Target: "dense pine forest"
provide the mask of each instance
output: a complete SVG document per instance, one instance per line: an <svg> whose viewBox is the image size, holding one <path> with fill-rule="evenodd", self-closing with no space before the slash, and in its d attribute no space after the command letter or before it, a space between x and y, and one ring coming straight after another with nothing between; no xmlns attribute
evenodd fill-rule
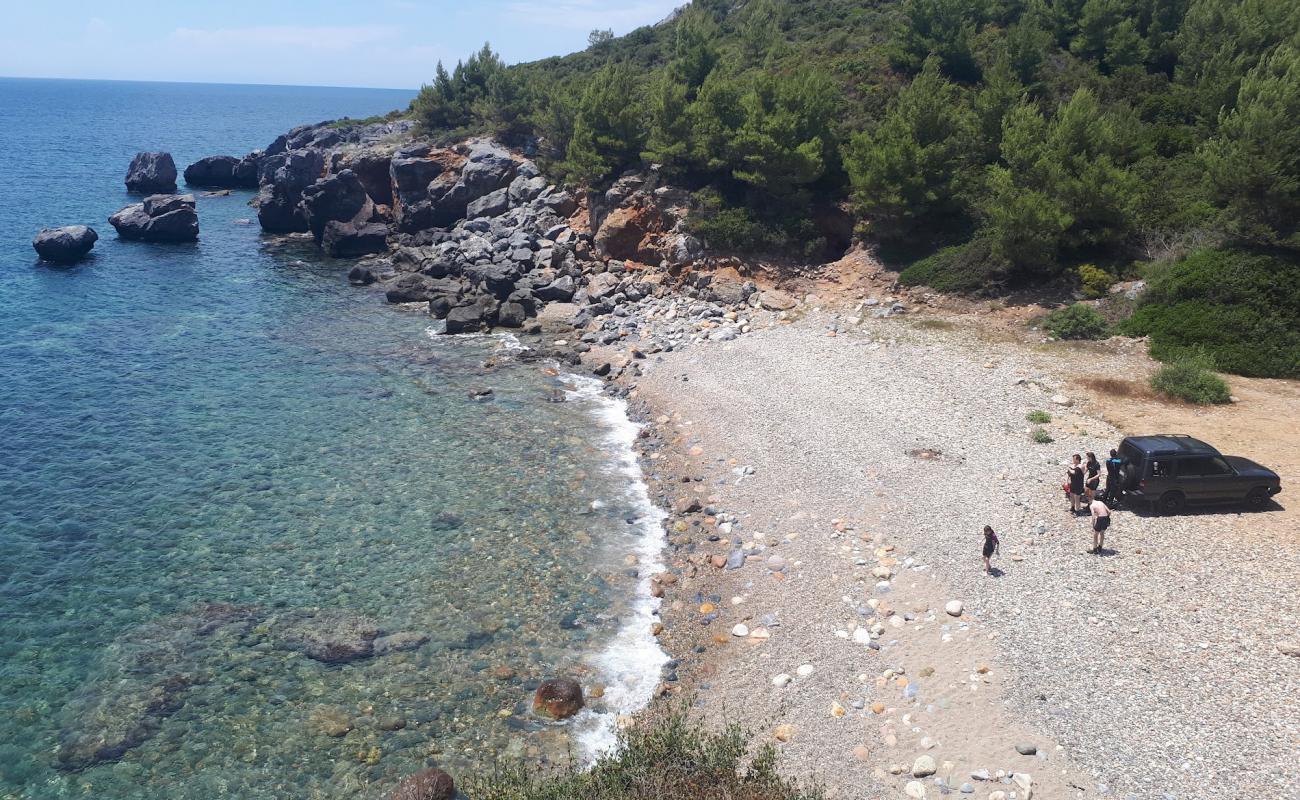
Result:
<svg viewBox="0 0 1300 800"><path fill-rule="evenodd" d="M599 188L628 169L654 164L695 195L692 227L713 249L817 260L835 249L826 220L850 212L856 237L872 246L907 282L971 295L1034 286L1104 296L1115 281L1143 277L1151 287L1135 304L1109 299L1102 309L1121 332L1151 336L1159 358L1209 357L1219 369L1247 375L1300 377L1300 1L1276 0L696 0L665 22L618 37L596 30L582 53L508 67L487 46L449 71L441 65L410 108L428 133L444 139L485 132L534 148L549 171L575 185Z"/></svg>

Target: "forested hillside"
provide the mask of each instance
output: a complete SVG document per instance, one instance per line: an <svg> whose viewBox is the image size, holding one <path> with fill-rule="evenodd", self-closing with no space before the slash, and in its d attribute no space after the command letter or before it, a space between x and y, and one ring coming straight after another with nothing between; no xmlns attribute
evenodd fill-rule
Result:
<svg viewBox="0 0 1300 800"><path fill-rule="evenodd" d="M669 21L617 38L594 31L587 51L507 68L487 46L451 71L440 66L411 108L429 132L446 137L489 131L515 142L535 142L547 168L574 184L598 187L628 168L654 163L696 193L695 232L713 248L817 257L825 251L820 209L847 202L861 236L912 281L948 291L977 292L1025 284L1072 285L1099 294L1116 278L1149 275L1161 288L1126 326L1164 341L1168 355L1206 347L1224 370L1300 377L1300 313L1294 288L1300 278L1300 1L1272 0L696 0ZM1210 334L1256 342L1254 347L1221 348ZM1192 268L1169 269L1193 252L1200 253Z"/></svg>

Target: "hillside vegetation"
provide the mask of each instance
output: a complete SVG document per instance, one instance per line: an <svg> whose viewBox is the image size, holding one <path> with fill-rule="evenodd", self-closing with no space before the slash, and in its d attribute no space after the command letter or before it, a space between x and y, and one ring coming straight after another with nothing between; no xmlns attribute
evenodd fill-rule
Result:
<svg viewBox="0 0 1300 800"><path fill-rule="evenodd" d="M1200 347L1223 369L1298 377L1294 291L1265 292L1263 284L1298 285L1300 268L1290 254L1300 249L1300 3L1289 0L696 0L670 20L618 38L596 31L584 52L507 68L488 46L448 72L441 64L411 108L428 132L447 138L480 131L534 146L547 169L574 184L599 188L627 169L657 163L676 182L696 192L695 232L716 249L824 256L836 205L851 209L858 234L903 271L903 280L961 293L1047 283L1103 296L1109 282L1141 273L1160 288L1130 328L1153 336L1156 355ZM1229 352L1227 319L1249 319L1252 331L1287 334L1260 355ZM1203 275L1209 262L1234 266L1235 283L1259 281L1225 312ZM1170 298L1178 310L1152 310Z"/></svg>

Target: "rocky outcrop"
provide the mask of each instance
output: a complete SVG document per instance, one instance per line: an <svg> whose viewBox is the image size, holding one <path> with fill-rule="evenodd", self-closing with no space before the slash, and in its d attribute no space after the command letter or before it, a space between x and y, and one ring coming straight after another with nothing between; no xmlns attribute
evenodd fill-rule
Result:
<svg viewBox="0 0 1300 800"><path fill-rule="evenodd" d="M578 713L584 706L583 692L579 684L571 679L552 679L544 682L538 687L534 695L533 712L556 721L566 719Z"/></svg>
<svg viewBox="0 0 1300 800"><path fill-rule="evenodd" d="M64 227L43 229L34 237L32 244L42 261L54 264L72 264L84 258L91 250L98 239L98 234L91 228L82 224Z"/></svg>
<svg viewBox="0 0 1300 800"><path fill-rule="evenodd" d="M148 197L141 203L126 206L108 219L122 239L152 242L186 242L198 240L199 226L194 195L159 194Z"/></svg>
<svg viewBox="0 0 1300 800"><path fill-rule="evenodd" d="M390 177L392 153L384 149L368 148L355 151L344 151L333 153L330 162L330 171L334 173L350 170L357 176L366 193L377 205L392 206L394 198L392 181Z"/></svg>
<svg viewBox="0 0 1300 800"><path fill-rule="evenodd" d="M452 777L442 770L434 768L428 768L407 776L388 794L388 800L449 800L457 794Z"/></svg>
<svg viewBox="0 0 1300 800"><path fill-rule="evenodd" d="M283 153L265 158L259 168L261 176L259 193L254 203L257 208L259 223L264 231L274 233L305 232L310 229L301 209L302 193L320 177L324 168L324 159L320 150L309 149Z"/></svg>
<svg viewBox="0 0 1300 800"><path fill-rule="evenodd" d="M190 186L205 188L236 189L258 189L258 162L261 156L260 152L255 152L241 158L233 156L221 155L205 157L189 165L184 172L185 183Z"/></svg>
<svg viewBox="0 0 1300 800"><path fill-rule="evenodd" d="M429 199L429 185L446 170L445 160L433 156L430 145L417 145L398 151L390 161L390 182L392 187L394 219L400 231L410 233L428 228L433 226L433 206Z"/></svg>
<svg viewBox="0 0 1300 800"><path fill-rule="evenodd" d="M594 242L599 252L611 258L636 261L640 263L657 264L660 258L651 235L661 233L664 228L664 220L656 208L649 204L618 207L609 212L596 233Z"/></svg>
<svg viewBox="0 0 1300 800"><path fill-rule="evenodd" d="M177 188L176 184L177 172L172 156L166 152L138 152L131 161L125 179L126 188L130 192L145 194L174 193Z"/></svg>
<svg viewBox="0 0 1300 800"><path fill-rule="evenodd" d="M301 191L300 213L317 242L322 242L326 226L331 222L349 223L356 227L371 222L376 208L357 175L346 169L338 173L321 178Z"/></svg>

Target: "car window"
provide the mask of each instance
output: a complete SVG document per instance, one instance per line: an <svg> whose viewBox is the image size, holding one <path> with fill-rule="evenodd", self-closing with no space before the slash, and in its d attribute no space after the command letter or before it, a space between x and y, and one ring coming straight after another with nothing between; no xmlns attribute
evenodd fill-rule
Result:
<svg viewBox="0 0 1300 800"><path fill-rule="evenodd" d="M1151 477L1165 477L1169 475L1170 462L1166 460L1153 460L1151 463Z"/></svg>
<svg viewBox="0 0 1300 800"><path fill-rule="evenodd" d="M1191 457L1180 460L1179 471L1180 476L1199 477L1221 476L1232 473L1231 469L1223 459L1216 457L1205 456L1203 457Z"/></svg>

